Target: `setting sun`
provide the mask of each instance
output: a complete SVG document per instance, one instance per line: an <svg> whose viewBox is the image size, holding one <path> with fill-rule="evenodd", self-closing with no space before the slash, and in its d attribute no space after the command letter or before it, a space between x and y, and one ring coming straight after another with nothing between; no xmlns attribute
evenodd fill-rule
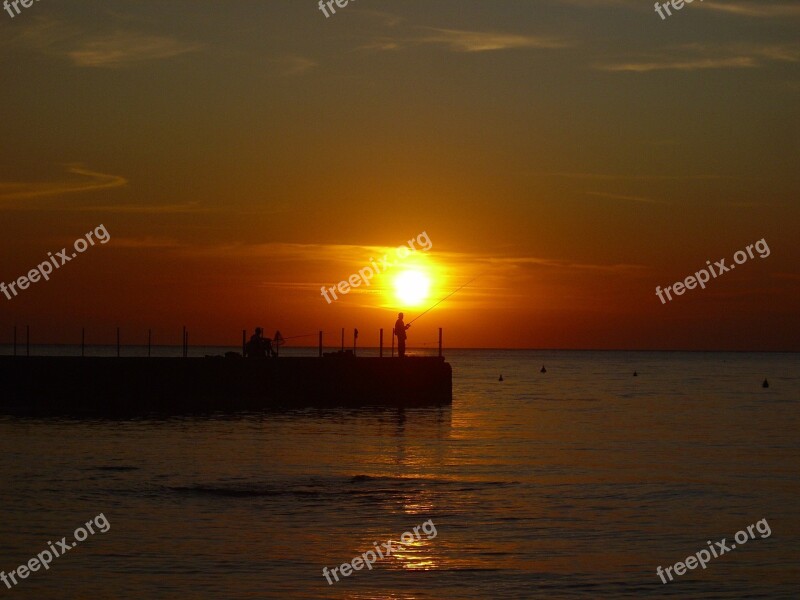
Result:
<svg viewBox="0 0 800 600"><path fill-rule="evenodd" d="M394 287L396 296L405 306L414 306L418 305L428 298L430 286L430 281L429 277L420 271L412 270L408 270L397 275L394 280Z"/></svg>

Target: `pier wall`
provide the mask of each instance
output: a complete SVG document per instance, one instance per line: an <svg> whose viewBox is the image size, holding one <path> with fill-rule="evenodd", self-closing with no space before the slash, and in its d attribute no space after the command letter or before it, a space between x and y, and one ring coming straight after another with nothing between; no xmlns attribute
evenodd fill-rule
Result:
<svg viewBox="0 0 800 600"><path fill-rule="evenodd" d="M0 411L7 413L72 413L79 412L134 413L164 412L173 413L218 411L259 410L275 408L353 406L391 406L406 407L450 404L452 400L452 368L440 357L376 358L333 357L291 357L272 359L210 358L0 357Z"/></svg>

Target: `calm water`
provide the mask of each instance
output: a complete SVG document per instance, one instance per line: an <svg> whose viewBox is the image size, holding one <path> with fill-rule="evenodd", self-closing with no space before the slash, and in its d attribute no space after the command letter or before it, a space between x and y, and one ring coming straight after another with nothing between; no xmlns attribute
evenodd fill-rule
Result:
<svg viewBox="0 0 800 600"><path fill-rule="evenodd" d="M448 358L455 370L453 408L408 410L316 410L219 418L123 421L31 420L0 417L0 508L0 570L13 570L100 513L112 524L109 532L92 536L10 590L0 583L0 595L34 599L177 598L486 599L667 597L698 598L799 598L800 510L799 502L800 356L786 354L479 351L449 351ZM438 533L330 586L322 575L322 567L334 568L432 518ZM655 568L670 566L703 548L765 518L773 535L761 536L664 586ZM772 387L760 387L766 375Z"/></svg>

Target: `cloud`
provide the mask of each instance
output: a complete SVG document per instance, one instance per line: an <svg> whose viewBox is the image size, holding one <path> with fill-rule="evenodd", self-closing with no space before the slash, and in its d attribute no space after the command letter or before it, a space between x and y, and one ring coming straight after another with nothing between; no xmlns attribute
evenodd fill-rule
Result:
<svg viewBox="0 0 800 600"><path fill-rule="evenodd" d="M174 239L149 237L135 238L114 237L114 248L120 248L147 249L172 249L179 248L183 245Z"/></svg>
<svg viewBox="0 0 800 600"><path fill-rule="evenodd" d="M294 75L301 74L309 70L318 66L318 63L310 59L299 56L286 56L281 58L271 59L271 60L278 68L281 75Z"/></svg>
<svg viewBox="0 0 800 600"><path fill-rule="evenodd" d="M701 0L702 7L738 16L762 18L800 17L800 6L796 3L763 1L759 2L744 1L740 2L719 2L708 0ZM564 4L593 9L604 9L608 7L618 7L638 11L652 12L652 5L648 3L643 3L639 0L549 0L555 4Z"/></svg>
<svg viewBox="0 0 800 600"><path fill-rule="evenodd" d="M76 24L47 17L39 17L30 21L3 40L2 44L23 46L46 55L69 60L74 66L92 68L118 68L145 62L161 60L200 50L203 46L197 43L182 41L172 37L160 35L151 35L133 31L120 30L104 33L89 33Z"/></svg>
<svg viewBox="0 0 800 600"><path fill-rule="evenodd" d="M709 180L720 179L723 177L716 175L638 175L616 174L590 173L558 172L550 173L535 173L534 176L544 176L561 177L573 179L606 180L651 180L655 181L670 180Z"/></svg>
<svg viewBox="0 0 800 600"><path fill-rule="evenodd" d="M612 199L654 204L668 204L667 202L639 196L632 196L601 192L584 192L588 195Z"/></svg>
<svg viewBox="0 0 800 600"><path fill-rule="evenodd" d="M769 18L800 17L800 4L779 3L727 2L723 3L711 2L706 1L703 6L709 9L741 16L760 18Z"/></svg>
<svg viewBox="0 0 800 600"><path fill-rule="evenodd" d="M105 174L89 170L78 165L68 166L67 172L79 176L76 179L50 182L0 182L0 201L30 199L93 191L125 186L128 182L124 177Z"/></svg>
<svg viewBox="0 0 800 600"><path fill-rule="evenodd" d="M86 212L99 212L118 213L141 214L169 214L188 213L211 212L212 209L200 206L197 202L187 202L179 204L149 205L123 204L116 205L84 206L71 207L66 210Z"/></svg>
<svg viewBox="0 0 800 600"><path fill-rule="evenodd" d="M742 57L720 58L715 59L707 58L680 60L666 60L662 62L631 62L601 65L595 68L602 70L616 72L646 72L662 70L669 70L690 71L712 69L745 68L750 68L758 66L757 60L752 57L740 56Z"/></svg>
<svg viewBox="0 0 800 600"><path fill-rule="evenodd" d="M200 50L201 45L189 42L183 42L171 37L149 35L131 32L119 32L108 36L86 41L76 48L66 53L76 66L100 68L116 68L142 62L165 59Z"/></svg>
<svg viewBox="0 0 800 600"><path fill-rule="evenodd" d="M353 13L375 19L381 22L381 24L387 27L395 27L405 22L405 18L389 12L369 9L365 9L360 7L351 11L351 15Z"/></svg>
<svg viewBox="0 0 800 600"><path fill-rule="evenodd" d="M566 47L570 45L563 40L550 37L509 33L469 31L447 29L425 28L432 32L417 40L422 43L447 45L453 52L479 52L520 48L542 48L549 49Z"/></svg>
<svg viewBox="0 0 800 600"><path fill-rule="evenodd" d="M514 256L500 257L485 255L454 253L439 253L436 254L449 264L458 262L474 265L481 265L488 271L493 271L502 268L520 268L539 267L601 272L639 272L650 268L643 265L624 263L605 264L587 263L565 260L527 256Z"/></svg>
<svg viewBox="0 0 800 600"><path fill-rule="evenodd" d="M516 49L555 49L564 48L574 45L569 41L556 37L500 32L487 32L423 27L416 30L422 32L404 37L392 36L377 37L372 41L357 48L360 50L380 50L385 51L396 50L410 46L429 45L442 45L452 52L465 53L472 53Z"/></svg>
<svg viewBox="0 0 800 600"><path fill-rule="evenodd" d="M663 70L692 71L714 69L733 69L761 67L770 62L800 62L800 47L796 44L765 44L737 43L721 45L693 43L670 48L666 53L648 57L646 60L636 60L596 65L595 69L616 72L636 72L640 73ZM676 55L686 57L676 59Z"/></svg>

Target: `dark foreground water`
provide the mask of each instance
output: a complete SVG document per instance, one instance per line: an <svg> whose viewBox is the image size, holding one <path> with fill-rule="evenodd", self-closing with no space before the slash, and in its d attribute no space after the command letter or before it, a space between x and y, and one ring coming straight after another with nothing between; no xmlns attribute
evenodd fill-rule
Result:
<svg viewBox="0 0 800 600"><path fill-rule="evenodd" d="M688 598L800 598L800 441L800 357L791 354L451 351L455 398L452 408L411 410L310 410L286 413L138 421L31 420L0 417L0 570L8 573L65 537L71 550L8 589L0 582L0 597L39 599L295 599L480 599L673 597ZM754 528L754 538L665 585L656 574L657 566L668 567L726 537L729 548L737 531L764 519L771 533L768 538ZM336 567L430 520L436 526L390 556L329 586L321 569ZM74 530L102 512L111 527L72 546ZM766 375L772 387L760 387Z"/></svg>

